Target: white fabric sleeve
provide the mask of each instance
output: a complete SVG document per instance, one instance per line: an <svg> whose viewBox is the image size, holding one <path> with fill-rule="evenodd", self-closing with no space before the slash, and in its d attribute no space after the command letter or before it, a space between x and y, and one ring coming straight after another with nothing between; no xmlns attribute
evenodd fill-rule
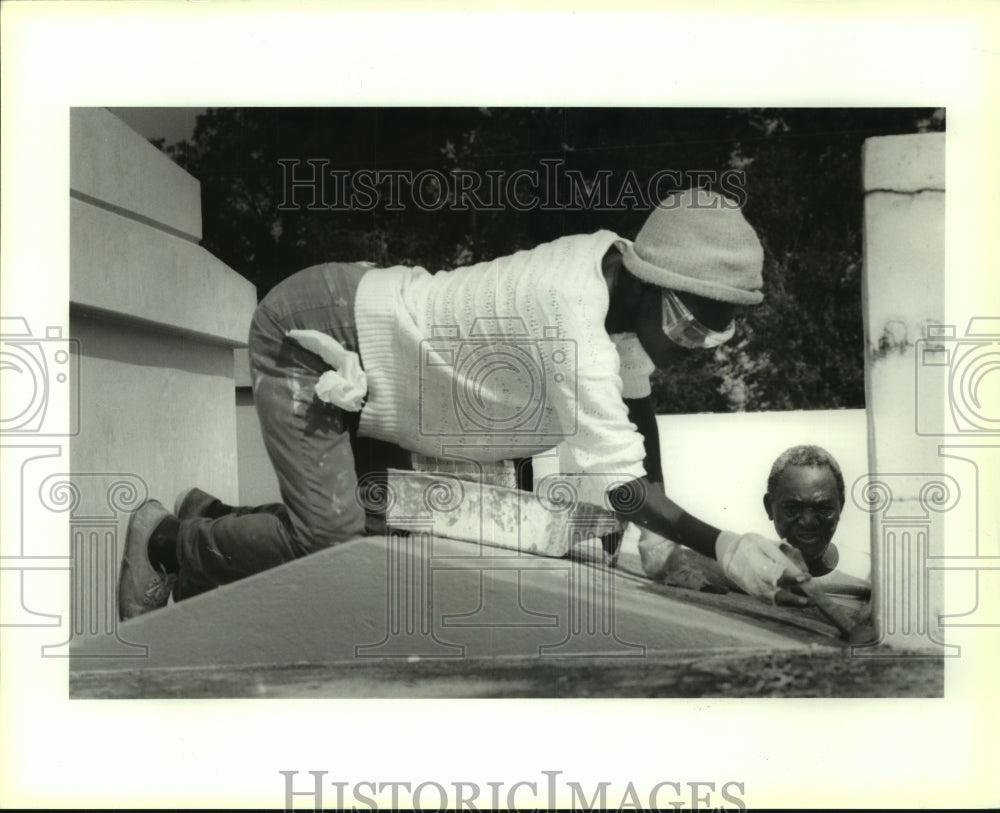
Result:
<svg viewBox="0 0 1000 813"><path fill-rule="evenodd" d="M607 308L606 302L567 301L564 285L551 287L540 296L548 323L563 325L566 339L572 343L576 358L570 375L548 376L550 402L556 410L561 424L566 432L565 443L577 472L585 476L588 483L586 491L603 493L606 487L646 476L643 464L645 453L643 438L628 418L627 408L623 400L618 351L603 327L602 320ZM579 301L581 291L575 290L572 296ZM593 298L600 297L600 288L592 292Z"/></svg>

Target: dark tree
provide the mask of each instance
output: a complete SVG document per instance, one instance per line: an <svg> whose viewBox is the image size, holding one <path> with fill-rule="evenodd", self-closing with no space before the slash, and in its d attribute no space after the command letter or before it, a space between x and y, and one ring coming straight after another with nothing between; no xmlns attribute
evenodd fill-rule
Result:
<svg viewBox="0 0 1000 813"><path fill-rule="evenodd" d="M204 246L255 284L261 297L282 278L310 264L331 260L369 260L379 265L416 264L433 271L493 258L561 236L607 228L632 239L647 216L649 201L636 200L630 177L640 184L667 168L676 174L661 178L659 194L694 185L718 188L724 173L743 172L744 212L765 245L764 305L742 311L737 339L708 357L699 353L654 377L654 395L659 412L864 407L861 295L861 149L871 136L944 129L944 111L906 108L867 109L445 108L219 109L200 115L193 139L164 149L202 183ZM564 186L548 204L522 211L514 206L457 208L455 187L435 188L435 172L452 179L454 171L507 176L525 168L543 172L558 165L559 171L606 187L610 209L571 201ZM299 179L311 172L310 158L348 177L360 173L425 172L424 194L436 207L388 206L387 190L380 185L379 206L337 206L334 183L319 202L302 187L287 201L288 161L294 161Z"/></svg>

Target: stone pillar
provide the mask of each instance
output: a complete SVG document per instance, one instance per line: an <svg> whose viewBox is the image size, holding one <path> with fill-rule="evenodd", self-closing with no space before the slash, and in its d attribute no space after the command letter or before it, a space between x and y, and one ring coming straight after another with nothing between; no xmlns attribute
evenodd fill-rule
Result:
<svg viewBox="0 0 1000 813"><path fill-rule="evenodd" d="M925 134L872 138L865 142L863 157L864 207L864 308L866 343L866 386L869 429L869 476L854 487L855 503L871 513L873 611L881 642L899 651L942 651L940 618L943 602L941 573L928 569L928 560L944 555L944 512L955 506L958 496L951 481L942 475L943 464L938 454L939 439L919 431L921 424L941 422L944 392L922 386L916 359L922 340L936 337L944 316L945 134Z"/></svg>

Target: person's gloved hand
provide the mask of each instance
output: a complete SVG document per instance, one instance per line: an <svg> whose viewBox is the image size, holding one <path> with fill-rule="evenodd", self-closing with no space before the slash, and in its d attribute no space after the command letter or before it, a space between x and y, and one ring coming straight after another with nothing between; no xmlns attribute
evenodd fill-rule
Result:
<svg viewBox="0 0 1000 813"><path fill-rule="evenodd" d="M643 572L653 581L663 581L670 585L684 587L693 590L711 592L725 592L725 588L716 588L690 560L690 556L682 546L646 528L639 526L638 548Z"/></svg>
<svg viewBox="0 0 1000 813"><path fill-rule="evenodd" d="M791 588L810 579L806 565L800 552L788 545L784 545L760 535L751 533L740 535L723 530L716 541L716 557L726 576L735 584L750 595L776 605L805 607L813 604L808 598L791 592Z"/></svg>

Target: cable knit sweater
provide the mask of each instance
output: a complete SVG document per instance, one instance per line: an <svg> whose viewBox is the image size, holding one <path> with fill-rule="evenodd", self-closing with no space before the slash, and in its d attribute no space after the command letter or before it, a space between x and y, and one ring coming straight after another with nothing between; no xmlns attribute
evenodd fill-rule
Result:
<svg viewBox="0 0 1000 813"><path fill-rule="evenodd" d="M483 461L528 456L564 442L576 472L597 476L607 484L643 476L644 441L628 418L623 398L649 395L649 374L654 367L633 333L609 336L604 326L610 298L600 265L607 248L627 242L608 230L593 234L570 236L495 260L432 275L422 268L398 267L372 270L361 279L355 304L361 357L369 382L368 400L361 413L360 432L436 458L454 456Z"/></svg>

